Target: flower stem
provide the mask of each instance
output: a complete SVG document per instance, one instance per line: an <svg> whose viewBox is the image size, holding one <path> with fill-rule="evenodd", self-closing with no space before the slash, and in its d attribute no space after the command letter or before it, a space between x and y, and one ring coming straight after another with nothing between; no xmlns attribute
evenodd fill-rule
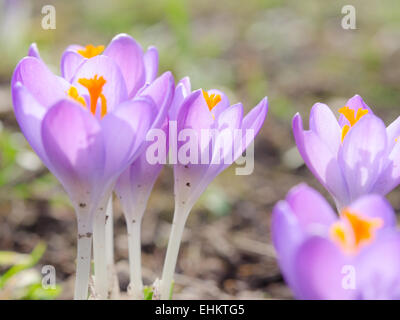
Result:
<svg viewBox="0 0 400 320"><path fill-rule="evenodd" d="M132 219L129 221L127 221L128 236L129 256L130 280L130 285L132 294L135 299L143 299L143 284L142 280L141 259L141 220L136 220Z"/></svg>
<svg viewBox="0 0 400 320"><path fill-rule="evenodd" d="M111 195L107 205L105 225L106 249L107 269L108 279L108 283L107 287L110 294L110 299L119 299L120 292L118 279L115 271L114 264L114 240L113 225L114 227L113 218L113 200Z"/></svg>
<svg viewBox="0 0 400 320"><path fill-rule="evenodd" d="M86 230L79 227L78 225L77 253L77 259L76 276L74 298L76 300L87 300L88 296L88 287L90 274L91 262L91 253L92 237L92 233ZM79 219L78 222L79 225Z"/></svg>
<svg viewBox="0 0 400 320"><path fill-rule="evenodd" d="M170 292L177 261L180 245L188 213L184 212L181 212L180 208L176 208L175 210L167 251L163 269L162 277L161 282L161 300L168 300L170 297Z"/></svg>
<svg viewBox="0 0 400 320"><path fill-rule="evenodd" d="M100 207L97 211L94 216L94 224L93 245L95 277L95 292L99 299L107 299L108 295L108 282L107 263L106 240L106 217L104 207Z"/></svg>

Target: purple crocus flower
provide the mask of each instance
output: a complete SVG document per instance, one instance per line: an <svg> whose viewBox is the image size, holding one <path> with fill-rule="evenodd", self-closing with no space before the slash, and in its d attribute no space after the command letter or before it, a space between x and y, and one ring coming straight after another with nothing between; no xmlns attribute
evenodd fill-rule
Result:
<svg viewBox="0 0 400 320"><path fill-rule="evenodd" d="M171 120L176 120L175 124L177 128L177 143L170 140L170 149L177 159L173 159L174 164L174 174L175 212L164 267L161 284L161 299L168 299L182 234L186 220L193 206L212 180L235 161L251 143L261 128L266 117L268 105L266 97L244 117L242 103L231 105L225 94L218 90L204 91L200 89L192 92L189 79L185 78L178 83L170 113ZM208 130L210 135L206 138L202 133Z"/></svg>
<svg viewBox="0 0 400 320"><path fill-rule="evenodd" d="M78 251L77 282L75 290L75 299L86 299L90 267L91 239L94 217L103 217L99 220L104 229L104 210L117 178L140 154L148 130L156 124L164 121L168 106L158 104L160 95L170 96L172 75L167 72L147 86L139 94L133 95L139 91L136 87L143 86L147 77L153 78L155 55L153 50L152 59L138 55L137 43L125 34L113 38L104 55L92 55L81 59L80 63L74 66L70 49L64 54L62 63L63 77L55 76L41 60L36 45L31 45L28 56L22 59L15 69L11 85L16 118L23 133L32 147L52 173L58 178L67 192L76 210L78 221ZM139 68L141 75L137 76L135 67L146 65L143 70ZM107 275L98 276L96 271L97 279L106 279ZM95 250L101 248L95 241ZM99 239L104 237L100 234Z"/></svg>
<svg viewBox="0 0 400 320"><path fill-rule="evenodd" d="M131 165L121 174L116 184L115 191L121 204L127 225L128 231L129 260L130 270L130 292L133 297L143 299L143 287L141 271L141 224L148 200L155 182L161 171L166 160L161 163L149 163L146 151L149 147L151 143L146 141L142 149L143 151ZM168 87L167 94L164 90L159 90L159 95L153 94L160 117L153 124L149 132L150 135L153 130L162 130L165 139L164 144L164 156L168 150L168 121L163 110L168 110L174 95L174 80L172 77L164 78L163 82L159 81L158 86L164 87ZM147 94L148 87L141 90L141 94Z"/></svg>
<svg viewBox="0 0 400 320"><path fill-rule="evenodd" d="M396 218L393 210L388 202L382 197L378 195L366 195L342 209L338 217L329 205L318 192L304 184L296 187L291 190L284 201L278 202L274 208L272 219L272 238L278 257L278 261L286 282L292 290L296 298L303 299L400 299L400 233L395 230Z"/></svg>
<svg viewBox="0 0 400 320"><path fill-rule="evenodd" d="M372 111L364 102L360 96L356 95L348 101L344 107L339 110L341 115L338 121L328 105L320 103L315 104L311 110L309 130L303 130L301 115L296 114L293 119L293 132L298 149L306 164L315 176L331 194L339 209L363 195L373 193L385 195L397 186L400 182L400 145L397 141L400 134L400 117L386 128L382 120L375 116Z"/></svg>

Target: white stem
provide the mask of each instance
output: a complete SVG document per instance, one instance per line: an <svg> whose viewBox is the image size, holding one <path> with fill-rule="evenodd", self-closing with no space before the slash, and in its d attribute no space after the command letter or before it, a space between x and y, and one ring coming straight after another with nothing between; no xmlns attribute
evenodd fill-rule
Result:
<svg viewBox="0 0 400 320"><path fill-rule="evenodd" d="M114 264L114 240L113 225L114 227L113 218L113 200L111 195L107 205L105 226L106 230L105 229L106 235L105 233L106 241L106 253L108 281L107 290L111 293L110 296L111 299L119 299L119 293L120 295L118 279L115 271Z"/></svg>
<svg viewBox="0 0 400 320"><path fill-rule="evenodd" d="M91 262L91 253L92 237L92 233L85 230L79 230L82 229L78 227L77 252L77 258L76 277L74 297L75 300L87 300L88 296L88 287L90 274Z"/></svg>
<svg viewBox="0 0 400 320"><path fill-rule="evenodd" d="M180 208L176 207L173 220L166 256L164 264L161 282L161 300L168 300L170 297L170 293L177 261L179 250L186 221L189 212L181 212Z"/></svg>
<svg viewBox="0 0 400 320"><path fill-rule="evenodd" d="M105 208L101 207L97 211L94 216L94 222L93 247L94 259L95 281L95 292L97 297L102 300L107 299L108 295L108 282L107 263L106 240L106 221Z"/></svg>
<svg viewBox="0 0 400 320"><path fill-rule="evenodd" d="M142 280L141 259L141 220L136 220L132 219L129 221L127 221L128 236L129 256L130 280L130 285L133 298L138 299L143 299L143 284Z"/></svg>

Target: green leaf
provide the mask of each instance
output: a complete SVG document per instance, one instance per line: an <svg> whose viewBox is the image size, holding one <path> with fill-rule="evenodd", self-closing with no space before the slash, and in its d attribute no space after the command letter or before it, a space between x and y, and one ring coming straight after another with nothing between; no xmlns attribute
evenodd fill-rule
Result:
<svg viewBox="0 0 400 320"><path fill-rule="evenodd" d="M22 271L30 268L36 265L44 253L46 249L46 245L42 242L39 242L33 250L26 260L16 264L6 271L5 274L0 277L0 289L3 288L6 282L15 275Z"/></svg>
<svg viewBox="0 0 400 320"><path fill-rule="evenodd" d="M170 291L169 300L172 300L174 286L175 282L173 280L171 286Z"/></svg>
<svg viewBox="0 0 400 320"><path fill-rule="evenodd" d="M143 290L144 294L144 300L152 300L153 296L153 291L151 286L145 286Z"/></svg>

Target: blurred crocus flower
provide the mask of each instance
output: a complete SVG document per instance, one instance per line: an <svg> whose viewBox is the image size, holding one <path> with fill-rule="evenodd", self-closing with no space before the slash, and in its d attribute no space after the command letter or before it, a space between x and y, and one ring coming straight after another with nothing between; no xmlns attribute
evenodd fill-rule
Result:
<svg viewBox="0 0 400 320"><path fill-rule="evenodd" d="M363 195L373 193L384 195L388 193L400 183L400 145L398 141L400 134L400 117L386 128L382 120L375 116L372 111L364 102L360 96L356 95L348 101L343 108L339 109L340 117L338 121L328 105L318 103L313 106L310 116L310 130L303 130L301 115L296 114L293 120L293 132L298 149L306 164L318 180L330 193L336 202L337 207L341 208Z"/></svg>
<svg viewBox="0 0 400 320"><path fill-rule="evenodd" d="M125 35L120 35L113 39L108 47L110 55L94 55L84 58L73 70L72 63L64 56L64 77L55 76L41 60L36 45L31 45L28 56L22 59L15 69L11 84L15 115L23 133L32 147L52 173L58 178L69 195L78 216L78 250L77 281L75 291L75 299L86 299L90 268L91 238L94 221L98 217L99 224L104 228L105 208L118 176L140 155L146 134L151 127L165 117L167 109L163 104L161 111L157 104L159 96L169 93L170 87L162 85L173 76L168 72L147 86L144 91L132 98L133 88L144 83L145 75L137 77L135 67L144 65L144 57L136 54L138 46L133 39ZM105 244L95 240L95 250L105 249ZM96 270L96 279L107 279L107 273L99 275ZM100 297L105 298L107 287L103 284ZM102 233L98 239L105 238ZM69 70L66 77L65 68Z"/></svg>
<svg viewBox="0 0 400 320"><path fill-rule="evenodd" d="M266 117L268 105L266 97L244 117L242 103L231 105L225 94L217 90L204 91L200 89L192 92L189 79L185 78L178 83L170 112L170 127L174 124L177 128L177 141L170 141L170 162L172 153L174 168L174 181L175 209L173 221L161 283L161 299L168 299L178 254L180 243L186 220L192 208L200 196L215 177L238 159L257 135L263 124Z"/></svg>
<svg viewBox="0 0 400 320"><path fill-rule="evenodd" d="M284 201L278 202L273 211L272 224L272 231L273 243L277 252L279 265L286 281L297 299L400 299L400 233L395 229L396 219L394 212L389 203L382 197L378 195L365 195L342 209L338 217L319 193L305 185L299 185L291 190Z"/></svg>

